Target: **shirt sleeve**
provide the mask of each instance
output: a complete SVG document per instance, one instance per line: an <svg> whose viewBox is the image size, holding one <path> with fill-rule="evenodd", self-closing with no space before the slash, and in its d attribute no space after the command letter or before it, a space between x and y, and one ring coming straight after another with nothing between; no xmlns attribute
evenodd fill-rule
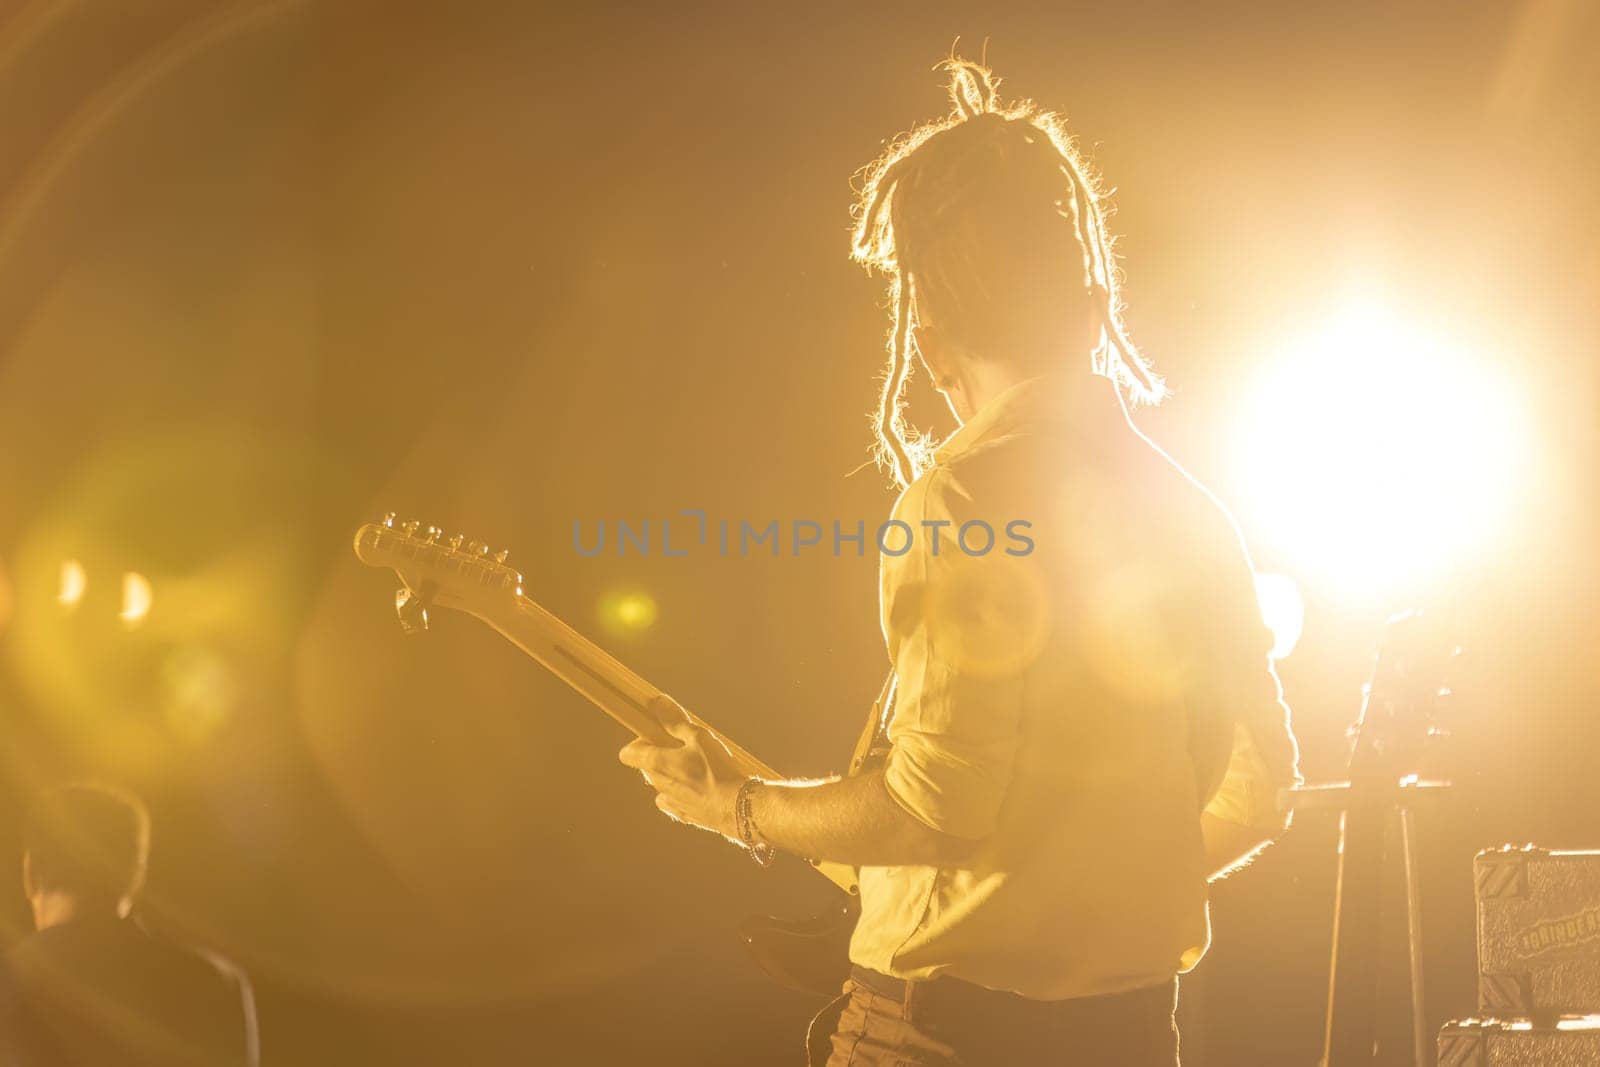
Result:
<svg viewBox="0 0 1600 1067"><path fill-rule="evenodd" d="M1233 707L1234 722L1232 746L1222 782L1205 807L1204 812L1227 821L1273 833L1286 829L1291 819L1279 803L1279 791L1303 782L1298 770L1298 748L1290 727L1290 717L1273 664L1265 649L1271 643L1263 625L1264 643L1259 655L1246 657L1244 666L1219 697Z"/></svg>
<svg viewBox="0 0 1600 1067"><path fill-rule="evenodd" d="M933 829L973 840L993 832L1010 780L1019 742L1023 670L1044 641L1043 598L1027 557L1007 553L1003 525L974 518L970 499L950 470L936 467L910 488L895 508L895 519L914 532L908 552L884 557L881 591L884 632L898 677L896 702L888 733L891 744L884 777L890 796L912 816ZM988 540L983 526L972 526L964 543L960 536L963 524L979 522L993 530L996 539L987 552L973 553Z"/></svg>
<svg viewBox="0 0 1600 1067"><path fill-rule="evenodd" d="M1182 629L1189 634L1189 697L1192 730L1199 730L1206 772L1221 769L1220 778L1203 775L1202 782L1212 788L1202 795L1203 811L1215 817L1273 835L1286 828L1290 820L1278 803L1280 791L1300 783L1297 745L1290 726L1290 715L1271 656L1274 639L1262 616L1253 566L1240 531L1224 507L1212 498L1185 524L1173 555L1179 567L1171 582L1177 591Z"/></svg>
<svg viewBox="0 0 1600 1067"><path fill-rule="evenodd" d="M1204 810L1208 814L1226 821L1275 833L1287 828L1290 818L1279 808L1278 790L1298 782L1298 774L1275 773L1267 765L1248 728L1242 722L1235 726L1233 746L1226 773L1220 786Z"/></svg>

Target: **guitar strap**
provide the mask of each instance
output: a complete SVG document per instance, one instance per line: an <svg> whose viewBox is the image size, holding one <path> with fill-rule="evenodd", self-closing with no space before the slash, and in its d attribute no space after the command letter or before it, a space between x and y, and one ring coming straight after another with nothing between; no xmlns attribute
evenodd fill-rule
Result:
<svg viewBox="0 0 1600 1067"><path fill-rule="evenodd" d="M892 707L895 691L896 676L892 666L871 709L853 751L847 775L852 777L865 769L876 755L887 749L886 732L892 713Z"/></svg>

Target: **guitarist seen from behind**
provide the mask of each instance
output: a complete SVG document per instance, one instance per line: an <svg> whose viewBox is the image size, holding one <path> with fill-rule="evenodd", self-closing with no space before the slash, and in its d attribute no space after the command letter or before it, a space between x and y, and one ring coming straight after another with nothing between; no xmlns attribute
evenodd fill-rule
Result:
<svg viewBox="0 0 1600 1067"><path fill-rule="evenodd" d="M1160 400L1165 388L1125 336L1115 266L1096 180L1055 117L1029 103L1001 104L987 68L950 59L951 114L896 141L867 174L855 231L855 258L888 277L895 322L877 424L883 460L903 489L893 515L916 533L907 552L882 557L879 613L898 687L874 763L857 775L821 782L761 781L738 772L717 739L666 706L677 748L635 740L620 757L653 784L661 811L751 847L859 866L861 914L850 947L851 975L813 1061L844 1065L1109 1064L1170 1067L1177 1062L1176 975L1196 964L1208 945L1207 882L1248 860L1288 826L1275 795L1298 781L1297 752L1255 597L1252 570L1233 522L1213 497L1132 426L1128 405ZM961 423L943 443L928 442L905 423L902 396L915 359ZM984 528L1001 531L1023 519L1031 552L1004 540L983 552Z"/></svg>

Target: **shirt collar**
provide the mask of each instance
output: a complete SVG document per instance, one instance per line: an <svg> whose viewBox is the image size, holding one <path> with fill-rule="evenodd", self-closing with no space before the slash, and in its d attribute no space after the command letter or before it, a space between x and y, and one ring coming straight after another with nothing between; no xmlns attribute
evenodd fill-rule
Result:
<svg viewBox="0 0 1600 1067"><path fill-rule="evenodd" d="M1029 422L1076 422L1088 417L1104 417L1107 403L1118 405L1116 395L1102 396L1100 386L1110 384L1098 376L1090 377L1086 383L1082 372L1055 371L1018 382L995 397L940 445L933 456L936 463L948 463L972 451L980 445L1005 437Z"/></svg>

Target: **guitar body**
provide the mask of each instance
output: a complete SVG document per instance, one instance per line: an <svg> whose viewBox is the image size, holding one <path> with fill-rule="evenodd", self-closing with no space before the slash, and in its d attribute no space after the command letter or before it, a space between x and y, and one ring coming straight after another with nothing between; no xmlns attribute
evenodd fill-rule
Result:
<svg viewBox="0 0 1600 1067"><path fill-rule="evenodd" d="M849 974L849 944L860 910L857 898L849 896L833 907L809 919L785 920L764 916L749 916L740 924L739 933L742 942L762 972L779 984L792 989L828 997L837 996Z"/></svg>

